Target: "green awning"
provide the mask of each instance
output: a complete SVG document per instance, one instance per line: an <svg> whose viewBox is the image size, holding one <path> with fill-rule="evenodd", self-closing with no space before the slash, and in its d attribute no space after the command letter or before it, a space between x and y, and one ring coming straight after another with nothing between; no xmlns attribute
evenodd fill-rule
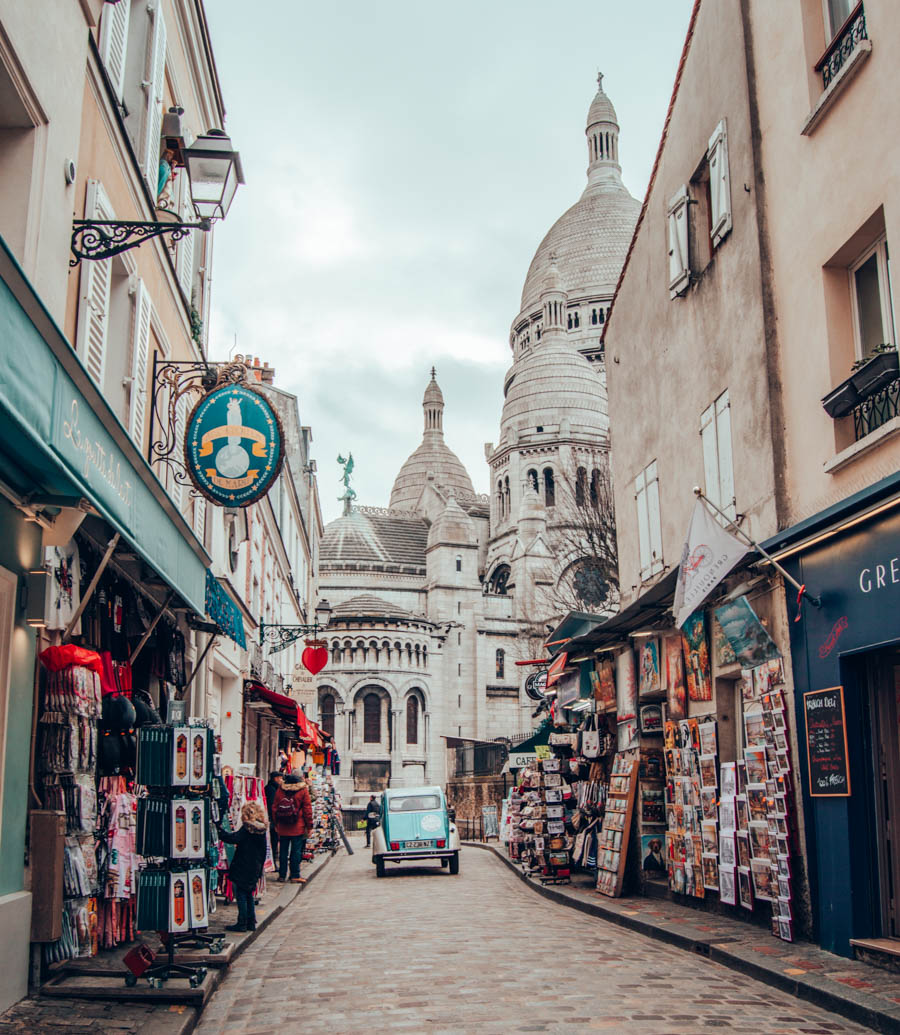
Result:
<svg viewBox="0 0 900 1035"><path fill-rule="evenodd" d="M205 611L206 572L209 558L104 399L95 388L72 349L4 244L0 239L0 477L23 496L86 498L113 529L200 615Z"/></svg>
<svg viewBox="0 0 900 1035"><path fill-rule="evenodd" d="M246 641L242 615L237 606L219 582L208 569L206 573L206 613L212 621L216 623L221 631L230 638L242 649L246 649Z"/></svg>

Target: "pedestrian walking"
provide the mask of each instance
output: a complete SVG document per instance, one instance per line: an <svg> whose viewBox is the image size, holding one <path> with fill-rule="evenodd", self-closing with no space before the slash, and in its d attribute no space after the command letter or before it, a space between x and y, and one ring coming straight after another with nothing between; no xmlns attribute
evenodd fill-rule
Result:
<svg viewBox="0 0 900 1035"><path fill-rule="evenodd" d="M273 801L273 815L279 840L279 881L283 882L289 877L291 883L307 883L300 873L302 858L308 834L312 827L312 804L308 787L299 770L294 770L285 777L282 786L276 791Z"/></svg>
<svg viewBox="0 0 900 1035"><path fill-rule="evenodd" d="M260 805L254 802L247 802L241 810L241 826L234 832L225 831L219 826L219 835L222 841L237 846L227 871L234 890L238 913L237 923L225 927L229 931L242 932L256 930L254 892L264 868L266 856L266 832L268 825L266 813Z"/></svg>
<svg viewBox="0 0 900 1035"><path fill-rule="evenodd" d="M268 781L264 788L264 792L269 822L270 837L272 847L273 859L277 864L278 856L278 834L275 826L273 812L275 792L282 786L284 774L279 771L272 771Z"/></svg>
<svg viewBox="0 0 900 1035"><path fill-rule="evenodd" d="M366 845L371 846L371 831L379 825L380 819L381 808L373 793L367 803L365 816L366 822Z"/></svg>

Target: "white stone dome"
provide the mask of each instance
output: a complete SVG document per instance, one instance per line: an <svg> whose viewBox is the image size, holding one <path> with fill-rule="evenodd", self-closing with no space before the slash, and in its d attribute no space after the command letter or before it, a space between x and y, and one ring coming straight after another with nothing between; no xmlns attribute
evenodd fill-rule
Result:
<svg viewBox="0 0 900 1035"><path fill-rule="evenodd" d="M435 486L466 496L474 496L474 487L466 470L457 456L444 442L442 424L444 401L433 368L430 382L425 391L423 400L424 422L423 441L404 463L396 477L391 493L389 508L394 509L414 509L429 478L433 478Z"/></svg>

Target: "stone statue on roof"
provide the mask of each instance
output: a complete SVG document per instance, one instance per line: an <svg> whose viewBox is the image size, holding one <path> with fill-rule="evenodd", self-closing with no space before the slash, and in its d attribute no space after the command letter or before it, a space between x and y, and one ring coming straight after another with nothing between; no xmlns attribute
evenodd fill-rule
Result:
<svg viewBox="0 0 900 1035"><path fill-rule="evenodd" d="M352 501L357 498L356 492L351 488L350 483L351 475L354 468L354 461L351 453L349 453L346 459L342 456L338 454L337 461L343 468L342 481L345 488L345 493L337 499L344 503L344 515L348 515L351 511Z"/></svg>

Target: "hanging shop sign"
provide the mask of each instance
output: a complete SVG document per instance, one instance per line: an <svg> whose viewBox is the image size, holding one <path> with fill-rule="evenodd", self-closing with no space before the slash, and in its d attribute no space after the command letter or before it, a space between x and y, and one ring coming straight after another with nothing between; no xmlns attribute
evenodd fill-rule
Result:
<svg viewBox="0 0 900 1035"><path fill-rule="evenodd" d="M284 459L284 435L278 414L262 393L245 384L228 384L214 389L200 399L189 416L186 427L184 451L187 469L196 488L208 499L219 506L244 507L256 501L266 494L279 473Z"/></svg>
<svg viewBox="0 0 900 1035"><path fill-rule="evenodd" d="M532 673L525 679L524 689L527 696L531 699L536 701L540 701L544 699L547 681L547 670L543 669Z"/></svg>

